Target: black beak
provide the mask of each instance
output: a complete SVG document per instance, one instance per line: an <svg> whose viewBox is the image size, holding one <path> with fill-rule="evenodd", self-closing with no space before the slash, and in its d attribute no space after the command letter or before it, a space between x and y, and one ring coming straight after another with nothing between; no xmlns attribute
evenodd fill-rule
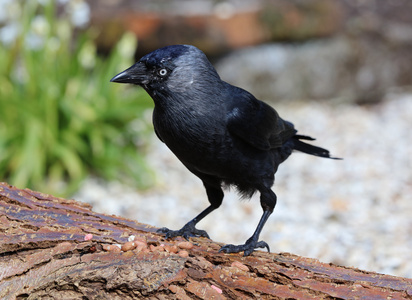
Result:
<svg viewBox="0 0 412 300"><path fill-rule="evenodd" d="M144 84L148 82L147 77L147 69L144 63L138 62L132 66L124 71L118 74L111 79L110 82L125 83L129 83L133 84L140 85Z"/></svg>

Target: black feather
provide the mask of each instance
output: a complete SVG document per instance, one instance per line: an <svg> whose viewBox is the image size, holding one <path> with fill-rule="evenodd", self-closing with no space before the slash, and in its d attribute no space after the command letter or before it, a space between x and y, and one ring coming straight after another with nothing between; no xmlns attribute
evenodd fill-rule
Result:
<svg viewBox="0 0 412 300"><path fill-rule="evenodd" d="M306 143L300 140L300 139L309 140L315 140L315 139L308 136L296 135L294 136L293 137L294 149L304 153L320 157L339 160L342 160L342 158L332 157L330 156L330 152L327 150L323 148Z"/></svg>
<svg viewBox="0 0 412 300"><path fill-rule="evenodd" d="M255 192L260 191L260 201L264 212L254 234L243 245L226 245L220 249L225 252L243 252L247 256L257 248L269 248L268 244L258 240L262 228L276 205L277 197L271 189L274 182L274 176L280 164L286 160L294 150L325 158L338 159L330 156L328 150L305 143L300 140L315 140L309 136L297 135L297 131L292 123L282 119L274 109L245 90L222 81L216 71L202 51L193 46L185 45L174 45L159 49L146 55L130 68L112 78L113 82L136 84L142 86L154 100L153 124L156 134L171 150L191 172L201 179L205 187L210 206L179 230L162 229L161 233L166 233L166 238L180 236L187 238L191 236L208 236L206 232L195 228L198 222L221 205L224 195L221 187L235 186L243 198L250 198Z"/></svg>

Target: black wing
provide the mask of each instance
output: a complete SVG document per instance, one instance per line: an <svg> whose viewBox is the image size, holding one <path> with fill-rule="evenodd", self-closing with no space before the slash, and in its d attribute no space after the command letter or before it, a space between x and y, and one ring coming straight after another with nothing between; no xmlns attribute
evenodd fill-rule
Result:
<svg viewBox="0 0 412 300"><path fill-rule="evenodd" d="M266 150L281 147L286 140L295 135L296 131L292 123L285 121L279 117L278 113L271 107L265 103L256 99L254 96L244 90L233 87L231 96L227 104L227 127L230 133L236 136L256 148L262 150Z"/></svg>

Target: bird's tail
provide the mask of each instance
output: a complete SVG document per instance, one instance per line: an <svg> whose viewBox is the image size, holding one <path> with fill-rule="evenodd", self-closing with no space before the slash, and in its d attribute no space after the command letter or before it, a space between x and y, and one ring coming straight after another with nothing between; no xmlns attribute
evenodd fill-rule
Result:
<svg viewBox="0 0 412 300"><path fill-rule="evenodd" d="M340 160L343 158L331 157L329 151L320 147L315 146L304 142L300 140L312 140L310 141L316 140L313 138L308 136L300 135L296 135L292 137L294 144L294 149L308 154L320 157L321 157Z"/></svg>

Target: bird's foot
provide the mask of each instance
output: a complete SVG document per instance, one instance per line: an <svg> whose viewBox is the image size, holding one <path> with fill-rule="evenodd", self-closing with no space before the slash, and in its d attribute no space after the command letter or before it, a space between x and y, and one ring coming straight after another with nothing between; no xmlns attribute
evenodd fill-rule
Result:
<svg viewBox="0 0 412 300"><path fill-rule="evenodd" d="M159 230L156 231L160 233L165 233L165 238L167 239L179 236L181 236L187 240L191 237L205 237L209 239L209 236L205 230L200 230L195 228L195 224L190 222L183 227L179 230L171 230L165 227L159 229Z"/></svg>
<svg viewBox="0 0 412 300"><path fill-rule="evenodd" d="M230 244L223 246L219 251L219 252L232 253L244 252L244 256L249 256L255 249L260 248L266 248L270 253L270 249L269 246L266 242L262 241L256 241L251 238L247 240L245 244L238 245L234 245Z"/></svg>

